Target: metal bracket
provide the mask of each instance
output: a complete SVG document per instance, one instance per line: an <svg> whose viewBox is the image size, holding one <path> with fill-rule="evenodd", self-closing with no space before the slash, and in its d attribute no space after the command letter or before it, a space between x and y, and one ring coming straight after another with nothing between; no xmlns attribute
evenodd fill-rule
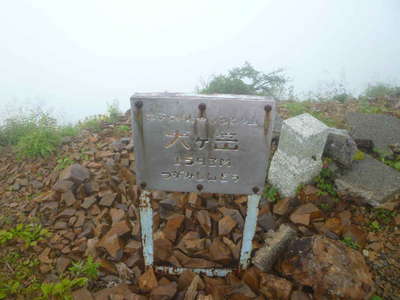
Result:
<svg viewBox="0 0 400 300"><path fill-rule="evenodd" d="M153 213L150 196L151 192L146 190L141 191L139 208L140 216L141 232L142 246L145 266L152 266L154 261L153 254L154 254L153 243ZM243 234L241 251L238 269L243 270L249 266L252 249L252 242L256 229L259 203L261 196L257 194L248 195L247 210ZM194 272L210 276L224 277L229 273L233 271L233 269L217 269L197 268L195 269L188 269ZM155 266L155 270L174 275L180 274L189 268Z"/></svg>

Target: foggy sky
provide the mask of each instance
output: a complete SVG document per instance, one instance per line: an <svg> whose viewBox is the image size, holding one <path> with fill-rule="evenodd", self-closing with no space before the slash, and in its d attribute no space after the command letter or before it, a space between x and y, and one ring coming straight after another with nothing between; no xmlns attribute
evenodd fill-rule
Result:
<svg viewBox="0 0 400 300"><path fill-rule="evenodd" d="M311 90L317 90L327 82L336 81L344 82L351 92L356 93L366 87L369 82L383 81L395 84L400 83L400 0L282 0L278 1L256 0L171 0L167 1L105 0L73 0L65 1L43 0L1 0L0 5L0 113L8 106L30 103L40 103L52 108L67 121L75 121L85 116L105 112L107 103L117 98L123 110L128 108L130 95L135 92L158 91L172 91L193 92L201 79L206 80L213 74L221 73L249 61L256 68L266 72L282 67L286 69L298 94Z"/></svg>

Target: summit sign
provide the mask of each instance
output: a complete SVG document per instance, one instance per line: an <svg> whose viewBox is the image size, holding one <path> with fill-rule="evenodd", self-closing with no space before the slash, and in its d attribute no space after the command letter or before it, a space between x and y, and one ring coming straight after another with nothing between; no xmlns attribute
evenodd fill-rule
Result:
<svg viewBox="0 0 400 300"><path fill-rule="evenodd" d="M275 112L275 104L273 100L265 97L230 95L205 95L138 93L131 97L132 120L135 148L135 161L137 180L142 187L148 190L158 190L188 192L192 191L229 194L253 194L262 189L264 185L271 142L272 130Z"/></svg>

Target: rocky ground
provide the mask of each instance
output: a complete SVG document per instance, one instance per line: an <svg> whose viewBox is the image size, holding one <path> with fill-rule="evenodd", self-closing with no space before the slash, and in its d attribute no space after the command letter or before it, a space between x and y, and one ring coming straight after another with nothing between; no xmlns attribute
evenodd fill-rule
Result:
<svg viewBox="0 0 400 300"><path fill-rule="evenodd" d="M326 159L323 174L311 184L300 188L296 197L281 199L272 189L267 189L261 201L256 234L253 242L254 256L275 251L273 255L265 257L244 271L236 271L223 278L211 278L188 271L177 277L156 272L151 268L145 269L141 250L138 200L141 190L137 185L134 171L134 149L129 132L117 130L130 122L128 117L123 117L117 124L104 124L99 134L85 130L74 138L66 139L55 157L45 160L17 161L11 150L0 153L0 227L8 231L18 224L40 224L52 234L37 243L25 246L18 240L5 243L1 246L0 282L14 278L18 272L10 261L10 254L18 252L18 260L37 258L31 275L23 277L22 284L28 287L33 276L39 281L58 281L73 263L91 257L100 264L100 276L85 287L73 291L74 299L352 299L369 299L374 295L387 299L400 299L400 218L397 195L383 208L375 208L365 204L356 196L338 192L334 186L336 168L331 159ZM246 211L246 197L190 193L172 193L155 191L151 194L154 213L155 264L190 267L234 267L238 260ZM346 127L345 111L351 110L353 104L323 103L306 107L341 127ZM399 117L400 109L376 103L386 114ZM285 104L280 106L280 114L287 119L294 109ZM32 295L26 294L9 299L33 299Z"/></svg>

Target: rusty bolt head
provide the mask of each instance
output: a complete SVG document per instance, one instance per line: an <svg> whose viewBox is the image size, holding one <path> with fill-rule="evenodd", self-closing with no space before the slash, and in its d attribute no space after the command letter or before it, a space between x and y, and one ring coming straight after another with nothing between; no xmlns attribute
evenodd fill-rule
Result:
<svg viewBox="0 0 400 300"><path fill-rule="evenodd" d="M265 104L264 109L266 112L270 112L272 109L271 105L266 105Z"/></svg>
<svg viewBox="0 0 400 300"><path fill-rule="evenodd" d="M200 103L198 107L199 109L199 110L203 112L206 108L206 104L204 103Z"/></svg>
<svg viewBox="0 0 400 300"><path fill-rule="evenodd" d="M135 102L135 107L138 109L142 108L143 104L144 103L140 100L139 100Z"/></svg>
<svg viewBox="0 0 400 300"><path fill-rule="evenodd" d="M257 194L259 191L259 189L256 185L254 188L253 186L252 192L253 190L254 194Z"/></svg>
<svg viewBox="0 0 400 300"><path fill-rule="evenodd" d="M203 189L203 185L202 184L198 184L197 186L197 190L200 191Z"/></svg>
<svg viewBox="0 0 400 300"><path fill-rule="evenodd" d="M142 182L140 185L141 188L144 189L145 189L147 185L146 182Z"/></svg>

